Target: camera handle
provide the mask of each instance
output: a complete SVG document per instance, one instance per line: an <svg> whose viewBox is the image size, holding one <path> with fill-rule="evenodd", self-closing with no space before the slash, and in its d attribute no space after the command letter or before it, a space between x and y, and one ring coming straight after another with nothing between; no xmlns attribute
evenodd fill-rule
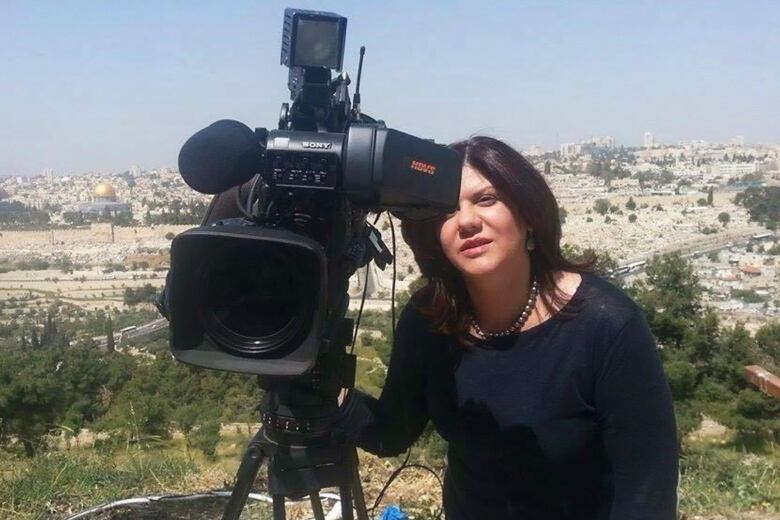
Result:
<svg viewBox="0 0 780 520"><path fill-rule="evenodd" d="M264 461L269 460L268 470L273 504L273 520L285 520L285 497L291 495L295 496L308 494L316 520L324 520L325 518L319 496L320 488L316 482L324 482L329 486L338 486L343 520L353 520L353 500L358 520L369 520L358 470L357 452L355 446L342 444L335 447L340 456L340 464L330 465L322 475L317 468L306 468L305 473L299 468L272 467L276 458L286 459L293 461L302 455L295 451L310 451L312 448L285 446L275 443L266 437L264 425L258 431L250 442L236 474L236 482L223 514L222 520L238 520L244 507L258 472ZM326 455L332 458L331 447ZM285 463L278 460L276 466L281 466Z"/></svg>

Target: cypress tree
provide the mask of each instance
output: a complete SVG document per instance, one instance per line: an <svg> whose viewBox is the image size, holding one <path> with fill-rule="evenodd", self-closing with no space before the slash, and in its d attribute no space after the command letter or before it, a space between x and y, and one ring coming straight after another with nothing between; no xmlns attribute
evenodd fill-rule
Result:
<svg viewBox="0 0 780 520"><path fill-rule="evenodd" d="M112 321L110 315L107 318L106 326L107 342L107 350L112 353L115 349L115 345L113 331Z"/></svg>

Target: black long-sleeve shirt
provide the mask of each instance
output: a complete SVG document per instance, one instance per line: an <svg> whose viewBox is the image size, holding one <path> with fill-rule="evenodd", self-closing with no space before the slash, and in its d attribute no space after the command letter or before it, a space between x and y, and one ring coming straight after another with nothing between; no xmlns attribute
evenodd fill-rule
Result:
<svg viewBox="0 0 780 520"><path fill-rule="evenodd" d="M483 341L464 350L445 336L431 332L429 324L412 303L406 307L399 320L385 386L378 400L359 393L350 406L349 417L364 417L358 432L358 446L381 456L403 453L418 437L430 418L448 446L444 501L447 520L476 519L633 519L673 520L676 514L677 448L672 402L653 338L640 309L618 289L593 275L583 275L583 281L563 312L526 331L503 338Z"/></svg>

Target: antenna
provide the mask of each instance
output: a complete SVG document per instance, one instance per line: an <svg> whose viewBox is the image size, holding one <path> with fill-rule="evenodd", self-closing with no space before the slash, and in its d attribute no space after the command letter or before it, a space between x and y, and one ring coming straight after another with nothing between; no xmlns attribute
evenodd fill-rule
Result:
<svg viewBox="0 0 780 520"><path fill-rule="evenodd" d="M359 64L358 68L357 81L355 91L353 98L353 116L356 120L360 120L360 87L362 71L363 61L365 53L365 46L361 46L360 51Z"/></svg>

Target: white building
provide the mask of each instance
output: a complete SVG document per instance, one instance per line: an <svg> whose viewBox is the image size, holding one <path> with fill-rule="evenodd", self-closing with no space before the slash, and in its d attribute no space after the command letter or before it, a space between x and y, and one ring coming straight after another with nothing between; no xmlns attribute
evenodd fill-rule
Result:
<svg viewBox="0 0 780 520"><path fill-rule="evenodd" d="M565 143L560 145L560 151L561 155L565 156L576 155L580 154L582 150L582 144L578 143Z"/></svg>
<svg viewBox="0 0 780 520"><path fill-rule="evenodd" d="M615 148L615 139L611 136L595 136L597 137L592 137L584 142L582 143L585 144L591 145L599 148Z"/></svg>
<svg viewBox="0 0 780 520"><path fill-rule="evenodd" d="M655 145L655 140L654 135L650 132L645 132L643 138L643 146L646 148L653 148Z"/></svg>
<svg viewBox="0 0 780 520"><path fill-rule="evenodd" d="M540 156L544 154L544 150L540 147L536 145L531 145L525 152L526 157L527 156Z"/></svg>
<svg viewBox="0 0 780 520"><path fill-rule="evenodd" d="M757 165L755 162L749 163L725 162L718 162L711 165L710 173L714 175L720 175L737 176L749 174L753 174L757 172Z"/></svg>

